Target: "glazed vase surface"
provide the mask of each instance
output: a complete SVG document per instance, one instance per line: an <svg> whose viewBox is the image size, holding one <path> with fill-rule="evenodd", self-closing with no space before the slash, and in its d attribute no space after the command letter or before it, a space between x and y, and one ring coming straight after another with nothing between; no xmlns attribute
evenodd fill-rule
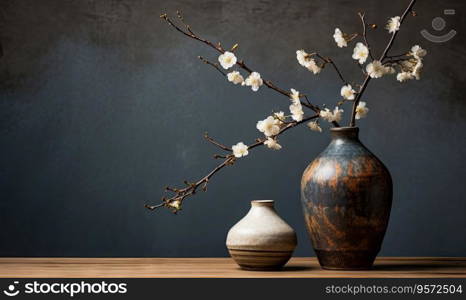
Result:
<svg viewBox="0 0 466 300"><path fill-rule="evenodd" d="M256 200L251 202L251 208L245 217L244 217L230 229L227 236L226 245L231 256L241 268L249 270L274 270L279 269L285 265L291 257L294 250L297 244L296 232L279 216L274 208L274 200Z"/></svg>
<svg viewBox="0 0 466 300"><path fill-rule="evenodd" d="M328 146L306 169L303 174L301 184L301 197L305 220L312 244L321 266L326 269L367 269L371 267L381 247L388 223L392 200L392 180L389 172L382 162L359 141L358 135L359 129L355 127L338 127L331 130L332 139Z"/></svg>

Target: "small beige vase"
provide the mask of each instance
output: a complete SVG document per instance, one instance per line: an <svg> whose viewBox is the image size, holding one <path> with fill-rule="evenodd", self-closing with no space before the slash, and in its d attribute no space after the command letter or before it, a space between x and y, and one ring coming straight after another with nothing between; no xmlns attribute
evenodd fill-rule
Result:
<svg viewBox="0 0 466 300"><path fill-rule="evenodd" d="M284 266L290 258L297 244L296 232L278 215L274 208L274 200L255 200L251 202L251 207L247 215L244 217L230 229L227 236L226 245L231 256L240 267L247 270L277 270Z"/></svg>

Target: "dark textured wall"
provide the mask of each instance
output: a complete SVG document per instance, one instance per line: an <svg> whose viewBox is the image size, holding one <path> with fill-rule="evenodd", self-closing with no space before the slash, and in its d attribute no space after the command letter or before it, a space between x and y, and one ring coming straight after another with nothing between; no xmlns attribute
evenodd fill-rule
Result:
<svg viewBox="0 0 466 300"><path fill-rule="evenodd" d="M287 99L265 88L256 93L228 83L215 71L197 60L197 54L215 60L217 55L205 46L181 36L159 19L160 13L182 9L195 31L214 41L222 41L224 45L240 44L238 54L265 77L287 89L293 87L312 96L316 103L332 105L339 100L340 82L330 69L315 77L297 64L295 54L296 49L317 50L335 58L347 77L359 83L361 75L351 59L352 47L342 50L336 47L332 39L333 29L337 26L350 33L361 29L355 12L365 9L369 22L379 23L379 29L369 37L376 51L380 52L389 36L382 26L388 17L401 14L408 0L377 1L323 0L287 1L169 1L91 0L87 1L31 0L1 0L0 5L0 39L5 52L0 64L0 256L226 256L224 241L228 229L245 214L252 199L276 199L279 213L297 230L299 239L298 255L313 255L305 230L299 199L299 183L303 169L329 142L328 132L317 134L303 128L292 130L281 139L283 150L276 152L260 148L212 180L209 191L187 201L182 214L175 216L164 210L153 213L143 208L144 204L158 201L166 184L174 185L203 175L216 163L210 156L218 151L201 138L205 130L228 145L241 141L250 142L259 135L254 124L275 109L287 110ZM428 50L423 79L403 85L388 77L372 81L364 98L371 110L368 117L359 123L363 142L386 163L394 178L394 201L390 223L381 255L466 256L466 168L465 36L466 3L460 0L442 1L425 0L417 5L418 18L409 18L394 48L398 52L418 43ZM436 44L426 40L419 34L423 27L438 35L456 29L458 35L446 43ZM436 32L431 27L432 18L442 16L447 22L444 31ZM456 16L443 16L443 9L456 9Z"/></svg>

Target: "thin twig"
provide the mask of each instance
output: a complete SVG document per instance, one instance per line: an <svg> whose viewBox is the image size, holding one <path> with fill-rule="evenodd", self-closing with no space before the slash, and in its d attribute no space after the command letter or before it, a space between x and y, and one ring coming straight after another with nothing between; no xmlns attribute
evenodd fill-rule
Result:
<svg viewBox="0 0 466 300"><path fill-rule="evenodd" d="M189 25L184 22L184 19L182 15L181 11L178 10L176 13L177 13L177 16L179 20L183 23L190 34L194 35L194 33L191 29Z"/></svg>
<svg viewBox="0 0 466 300"><path fill-rule="evenodd" d="M361 20L363 28L363 34L362 34L365 45L368 49L369 54L372 60L374 60L369 43L367 39L367 25L365 19L365 14L359 12L358 14Z"/></svg>
<svg viewBox="0 0 466 300"><path fill-rule="evenodd" d="M204 134L204 138L209 142L226 151L232 152L232 149L216 141L209 136L207 132Z"/></svg>
<svg viewBox="0 0 466 300"><path fill-rule="evenodd" d="M199 186L208 182L211 177L220 170L226 166L233 163L236 158L230 154L223 162L218 165L211 171L205 176L199 180L195 183L191 184L184 188L180 189L169 189L175 192L175 196L168 198L163 197L162 202L156 205L145 205L145 207L151 210L154 210L161 207L170 207L170 204L175 201L179 201L181 205L185 198L195 194ZM175 213L179 210L175 208L171 211Z"/></svg>
<svg viewBox="0 0 466 300"><path fill-rule="evenodd" d="M393 33L391 38L387 46L383 52L379 60L382 61L387 55L389 51L393 45L395 39L399 31L400 30L398 30ZM400 27L403 22L408 14L412 9L416 1L417 0L411 0L411 1L407 8L402 15L400 19Z"/></svg>
<svg viewBox="0 0 466 300"><path fill-rule="evenodd" d="M383 65L390 64L396 64L407 60L407 57L403 57L403 58L392 59L384 60Z"/></svg>
<svg viewBox="0 0 466 300"><path fill-rule="evenodd" d="M309 105L312 105L307 96L305 94L304 97L306 101Z"/></svg>
<svg viewBox="0 0 466 300"><path fill-rule="evenodd" d="M371 79L371 78L368 73L353 103L351 119L349 126L354 128L356 121L355 123L356 110L359 103L360 99ZM399 31L400 30L396 30L392 35L385 49L378 60L381 62L386 58L389 51L393 45L395 39ZM400 18L400 27L403 22L408 14L412 9L416 1L417 0L411 0L408 6Z"/></svg>
<svg viewBox="0 0 466 300"><path fill-rule="evenodd" d="M201 56L198 56L199 59L205 63L212 66L219 72L224 76L227 76L227 74L220 68L218 64L214 63L211 62Z"/></svg>
<svg viewBox="0 0 466 300"><path fill-rule="evenodd" d="M314 53L314 55L321 59L324 63L324 65L328 63L330 63L333 67L338 75L342 82L346 85L348 84L346 80L344 78L342 74L339 69L335 63L331 58L325 57L321 55L318 53Z"/></svg>
<svg viewBox="0 0 466 300"><path fill-rule="evenodd" d="M359 64L359 62L355 60L354 62L356 63L356 64L361 70L364 75L368 75L367 74L365 70L363 65Z"/></svg>
<svg viewBox="0 0 466 300"><path fill-rule="evenodd" d="M195 194L201 185L204 192L207 188L207 185L212 177L218 172L225 167L229 165L233 165L237 159L231 153L225 157L226 158L206 175L194 183L190 183L185 181L186 187L180 189L176 188L168 187L165 189L174 193L173 197L163 197L161 203L154 205L145 205L145 207L151 210L154 210L161 207L166 207L171 209L173 213L177 213L179 209L170 205L175 201L178 201L180 206L186 198ZM290 129L300 125L307 122L311 120L319 117L319 115L318 114L305 118L298 122L296 121L289 123L280 130L278 134L271 138L275 138L284 133ZM262 138L255 141L255 142L248 146L248 150L251 150L260 146L267 140Z"/></svg>
<svg viewBox="0 0 466 300"><path fill-rule="evenodd" d="M161 207L165 206L165 202L162 202L162 203L155 205L147 205L146 203L145 207L151 210L154 210Z"/></svg>
<svg viewBox="0 0 466 300"><path fill-rule="evenodd" d="M317 113L321 110L318 106L312 104L309 100L305 94L300 93L300 97L306 99L306 102L300 101L302 105L312 110ZM273 89L283 95L288 96L286 97L291 97L290 93L279 88L275 86L269 81L263 81L263 84ZM219 66L218 64L214 63L211 62L204 58L200 56L197 57L205 63L213 67L218 71L224 76L226 77L227 75Z"/></svg>
<svg viewBox="0 0 466 300"><path fill-rule="evenodd" d="M205 39L200 37L194 33L189 25L185 23L180 11L177 12L178 17L182 22L188 31L184 30L172 22L172 21L167 14L162 14L160 17L179 32L188 37L194 39L203 43L209 46L218 52L222 54L227 51L222 47L220 43L215 44ZM290 97L291 93L277 86L269 80L263 80L263 84L269 88L285 96ZM254 71L242 60L238 60L236 64L241 68L250 74ZM321 110L317 105L309 104L305 102L301 102L302 105L312 110L317 113ZM226 74L216 65L204 59L204 58L198 57L206 63L211 65L214 67L224 75Z"/></svg>
<svg viewBox="0 0 466 300"><path fill-rule="evenodd" d="M221 44L216 45L209 41L201 38L199 37L191 31L186 32L173 23L166 13L159 16L163 19L170 25L178 31L186 36L199 41L206 44L221 53L224 53L225 51L221 46Z"/></svg>
<svg viewBox="0 0 466 300"><path fill-rule="evenodd" d="M355 120L356 110L359 103L359 101L362 95L367 87L368 83L370 82L371 78L369 74L367 74L363 83L360 88L358 93L353 103L351 119L350 125L348 126L353 127L355 126Z"/></svg>
<svg viewBox="0 0 466 300"><path fill-rule="evenodd" d="M388 55L384 58L389 59L395 58L402 57L409 55L408 54L408 53L403 53L405 54L392 55Z"/></svg>

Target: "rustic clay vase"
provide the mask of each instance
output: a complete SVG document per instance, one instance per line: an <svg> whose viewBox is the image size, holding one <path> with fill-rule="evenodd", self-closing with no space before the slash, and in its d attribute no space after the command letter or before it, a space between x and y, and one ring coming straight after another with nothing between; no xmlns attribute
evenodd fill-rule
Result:
<svg viewBox="0 0 466 300"><path fill-rule="evenodd" d="M358 139L358 127L340 127L331 129L332 140L328 146L307 168L302 176L301 187L302 202L306 224L315 251L321 266L325 269L366 269L371 267L380 249L387 228L392 202L392 182L391 177L387 169L380 160L365 147Z"/></svg>
<svg viewBox="0 0 466 300"><path fill-rule="evenodd" d="M275 212L273 200L256 200L251 202L251 207L247 215L243 218L229 230L226 242L227 247L231 256L241 268L249 270L274 270L279 269L285 265L290 258L297 244L296 232Z"/></svg>

